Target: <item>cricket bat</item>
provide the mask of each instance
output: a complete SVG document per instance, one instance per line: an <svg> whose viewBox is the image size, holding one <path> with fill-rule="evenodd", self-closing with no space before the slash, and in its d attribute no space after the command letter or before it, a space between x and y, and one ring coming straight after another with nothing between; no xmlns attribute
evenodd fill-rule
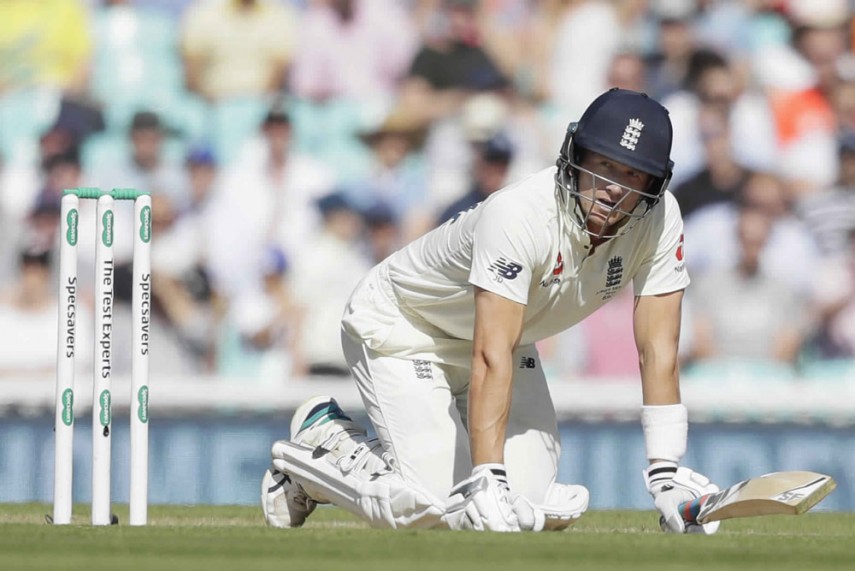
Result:
<svg viewBox="0 0 855 571"><path fill-rule="evenodd" d="M748 479L715 493L706 495L679 506L684 520L689 523L704 524L710 522L732 518L779 514L796 515L804 513L823 499L836 487L836 482L830 476L808 471L784 471L770 473L759 477Z"/></svg>

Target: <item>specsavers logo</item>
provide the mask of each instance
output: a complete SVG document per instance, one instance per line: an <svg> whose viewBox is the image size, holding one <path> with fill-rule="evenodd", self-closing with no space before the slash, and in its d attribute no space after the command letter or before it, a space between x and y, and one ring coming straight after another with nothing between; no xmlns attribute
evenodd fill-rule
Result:
<svg viewBox="0 0 855 571"><path fill-rule="evenodd" d="M73 408L74 394L72 389L67 388L62 392L61 403L62 407L61 414L61 420L65 426L72 426L74 419Z"/></svg>
<svg viewBox="0 0 855 571"><path fill-rule="evenodd" d="M107 210L103 215L102 220L103 230L101 239L104 246L109 247L113 244L113 210Z"/></svg>
<svg viewBox="0 0 855 571"><path fill-rule="evenodd" d="M109 390L103 390L100 395L99 400L100 409L99 414L99 418L100 424L104 427L110 426L111 418L111 394Z"/></svg>
<svg viewBox="0 0 855 571"><path fill-rule="evenodd" d="M140 225L139 232L140 238L144 243L148 243L151 238L151 208L148 206L144 206L140 211Z"/></svg>
<svg viewBox="0 0 855 571"><path fill-rule="evenodd" d="M138 405L137 412L137 416L141 423L148 423L148 406L149 390L147 386L143 385L139 390L137 396Z"/></svg>
<svg viewBox="0 0 855 571"><path fill-rule="evenodd" d="M68 212L66 220L67 225L66 238L67 243L71 246L76 246L78 239L78 223L79 215L77 209L72 208Z"/></svg>

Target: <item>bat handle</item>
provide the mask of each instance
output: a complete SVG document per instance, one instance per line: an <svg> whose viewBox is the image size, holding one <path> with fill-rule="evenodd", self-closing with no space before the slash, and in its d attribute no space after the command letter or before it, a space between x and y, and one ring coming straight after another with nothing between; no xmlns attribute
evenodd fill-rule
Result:
<svg viewBox="0 0 855 571"><path fill-rule="evenodd" d="M680 513L685 522L695 524L697 523L697 518L701 510L711 495L707 494L693 500L681 503L678 507Z"/></svg>

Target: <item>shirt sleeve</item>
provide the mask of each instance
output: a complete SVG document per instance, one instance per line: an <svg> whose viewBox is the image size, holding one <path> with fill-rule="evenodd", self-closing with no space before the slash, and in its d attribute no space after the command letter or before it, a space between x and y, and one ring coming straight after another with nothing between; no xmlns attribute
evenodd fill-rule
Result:
<svg viewBox="0 0 855 571"><path fill-rule="evenodd" d="M671 193L667 191L662 200L663 213L660 220L653 220L646 239L655 244L651 253L642 263L634 278L634 292L636 296L658 295L686 289L690 282L685 262L683 223L678 204Z"/></svg>
<svg viewBox="0 0 855 571"><path fill-rule="evenodd" d="M471 284L526 306L534 269L536 265L536 235L529 210L507 196L496 196L494 200L489 200L481 204L478 208L483 210L475 223L472 251L472 261L469 278Z"/></svg>

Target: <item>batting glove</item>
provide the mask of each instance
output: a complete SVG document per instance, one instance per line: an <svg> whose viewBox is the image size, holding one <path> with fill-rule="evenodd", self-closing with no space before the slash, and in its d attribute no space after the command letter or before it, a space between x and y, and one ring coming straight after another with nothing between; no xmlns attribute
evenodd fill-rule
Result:
<svg viewBox="0 0 855 571"><path fill-rule="evenodd" d="M704 495L716 492L720 489L705 476L685 467L678 467L675 462L663 461L653 463L643 472L647 488L654 500L655 507L661 513L660 526L663 531L675 533L701 533L709 535L714 533L718 530L720 522L712 522L702 525L686 522L681 513L679 506L685 502L689 502Z"/></svg>
<svg viewBox="0 0 855 571"><path fill-rule="evenodd" d="M504 464L483 464L473 468L470 477L456 485L450 493L444 519L451 529L485 531L509 532L520 531L519 521L512 506L510 490Z"/></svg>

